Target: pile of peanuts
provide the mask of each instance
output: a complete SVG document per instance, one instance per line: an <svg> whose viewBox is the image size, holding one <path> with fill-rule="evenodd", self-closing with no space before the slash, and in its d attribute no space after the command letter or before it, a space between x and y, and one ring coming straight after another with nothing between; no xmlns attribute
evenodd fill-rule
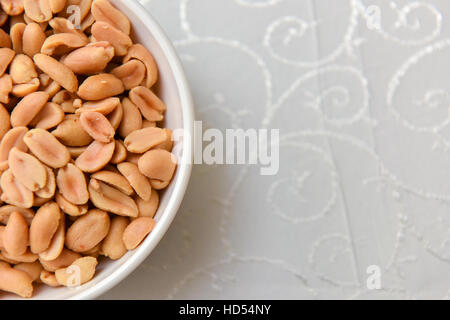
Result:
<svg viewBox="0 0 450 320"><path fill-rule="evenodd" d="M0 0L0 212L0 290L26 297L33 296L33 284L44 284L52 287L82 285L94 277L99 257L103 256L115 260L121 258L127 251L137 248L155 226L154 216L159 204L159 191L168 186L176 169L176 162L172 153L172 131L161 127L166 107L152 90L158 79L157 65L151 53L141 44L134 44L130 36L131 27L129 19L106 0ZM79 25L74 25L73 12L78 14Z"/></svg>

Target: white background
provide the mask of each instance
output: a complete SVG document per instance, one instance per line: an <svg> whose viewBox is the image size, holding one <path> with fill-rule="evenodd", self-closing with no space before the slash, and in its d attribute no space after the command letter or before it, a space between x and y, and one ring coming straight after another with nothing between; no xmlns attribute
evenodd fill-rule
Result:
<svg viewBox="0 0 450 320"><path fill-rule="evenodd" d="M187 194L177 217L165 238L141 267L102 298L164 299L169 298L286 298L290 299L359 298L449 298L450 278L450 50L450 4L448 0L412 1L355 0L141 0L162 25L175 45L185 67L195 99L197 116L207 128L279 128L281 136L281 166L278 176L259 176L259 166L195 166ZM366 288L367 268L370 264L381 267L382 290L372 291Z"/></svg>

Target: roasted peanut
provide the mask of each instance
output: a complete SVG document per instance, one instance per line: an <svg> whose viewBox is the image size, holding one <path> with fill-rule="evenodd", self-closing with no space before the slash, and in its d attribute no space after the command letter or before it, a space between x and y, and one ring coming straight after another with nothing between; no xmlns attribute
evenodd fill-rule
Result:
<svg viewBox="0 0 450 320"><path fill-rule="evenodd" d="M24 10L26 15L33 20L37 22L42 22L49 21L52 17L52 9L51 9L49 0L23 0L24 2Z"/></svg>
<svg viewBox="0 0 450 320"><path fill-rule="evenodd" d="M125 160L127 156L127 151L122 141L118 140L116 140L115 143L115 148L113 156L111 159L111 163L116 164L118 164L124 161L126 161Z"/></svg>
<svg viewBox="0 0 450 320"><path fill-rule="evenodd" d="M92 14L96 21L104 21L108 23L116 28L129 35L131 26L130 27L130 22L126 16L109 3L109 1L103 0L96 0L93 4L91 10Z"/></svg>
<svg viewBox="0 0 450 320"><path fill-rule="evenodd" d="M9 94L12 92L13 88L13 84L12 79L9 74L4 74L4 75L0 77L0 103L5 103L5 104L9 103L10 99ZM5 116L9 119L9 114L3 106L0 108L4 109L7 114L8 115L4 114L0 115L2 116L1 122L2 121L4 125L6 122ZM8 121L8 126L9 124L9 120Z"/></svg>
<svg viewBox="0 0 450 320"><path fill-rule="evenodd" d="M52 134L60 140L64 144L67 146L78 147L85 146L89 144L92 140L91 136L85 131L81 125L80 120L77 116L73 116L67 117L58 125L56 129L52 131Z"/></svg>
<svg viewBox="0 0 450 320"><path fill-rule="evenodd" d="M38 75L35 69L34 64L30 57L26 55L22 54L17 54L13 60L10 66L10 75L12 79L14 84L21 84L29 82L38 76Z"/></svg>
<svg viewBox="0 0 450 320"><path fill-rule="evenodd" d="M38 209L35 216L32 221L29 232L30 236L30 248L33 253L39 253L43 252L49 248L51 241L57 230L60 222L61 216L59 208L57 204L53 202L48 202Z"/></svg>
<svg viewBox="0 0 450 320"><path fill-rule="evenodd" d="M84 130L94 139L100 142L109 143L114 137L115 131L111 124L106 117L102 114L98 112L92 112L86 111L88 112L82 112L80 116L80 123Z"/></svg>
<svg viewBox="0 0 450 320"><path fill-rule="evenodd" d="M75 48L79 48L84 46L88 43L88 39L82 36L77 33L59 33L52 35L45 40L41 48L41 53L48 55L60 55L65 54L71 51Z"/></svg>
<svg viewBox="0 0 450 320"><path fill-rule="evenodd" d="M78 81L74 73L66 66L55 59L49 56L42 54L36 54L33 59L37 67L47 74L64 88L70 92L76 92L78 88Z"/></svg>
<svg viewBox="0 0 450 320"><path fill-rule="evenodd" d="M27 153L23 152L16 148L14 148L10 151L8 161L9 167L11 171L15 178L27 188L32 191L36 191L40 189L44 188L47 183L47 172L43 164L33 156Z"/></svg>
<svg viewBox="0 0 450 320"><path fill-rule="evenodd" d="M64 214L61 214L61 217L59 221L59 225L52 239L48 248L44 251L40 253L39 254L39 259L41 259L49 261L56 259L61 253L64 247L65 239L65 223Z"/></svg>
<svg viewBox="0 0 450 320"><path fill-rule="evenodd" d="M1 35L1 30L0 33L0 78L4 73L14 58L15 56L15 52L4 45L2 44Z"/></svg>
<svg viewBox="0 0 450 320"><path fill-rule="evenodd" d="M50 7L52 11L52 13L57 13L61 12L64 8L66 4L66 0L49 0Z"/></svg>
<svg viewBox="0 0 450 320"><path fill-rule="evenodd" d="M7 14L11 16L16 16L22 14L24 10L23 0L0 0L1 7L3 11Z"/></svg>
<svg viewBox="0 0 450 320"><path fill-rule="evenodd" d="M33 219L35 214L34 213L32 209L21 208L13 205L4 205L0 207L0 223L7 225L9 218L13 212L18 212L24 217L27 222L28 225L30 225L32 220Z"/></svg>
<svg viewBox="0 0 450 320"><path fill-rule="evenodd" d="M17 53L19 54L23 52L23 36L26 26L26 24L22 22L17 22L10 27L10 38L12 45L13 50Z"/></svg>
<svg viewBox="0 0 450 320"><path fill-rule="evenodd" d="M40 277L41 282L51 287L59 287L60 285L57 281L55 276L54 273L52 273L46 270L42 270Z"/></svg>
<svg viewBox="0 0 450 320"><path fill-rule="evenodd" d="M24 254L18 255L13 255L6 251L3 251L1 252L2 256L11 261L15 261L14 264L17 264L22 262L25 263L31 263L35 262L38 258L38 255L33 253L28 249L27 250Z"/></svg>
<svg viewBox="0 0 450 320"><path fill-rule="evenodd" d="M91 257L87 256L76 260L67 268L61 269L56 270L55 275L58 282L62 285L70 287L77 286L81 285L91 280L94 276L96 267L98 263L96 258Z"/></svg>
<svg viewBox="0 0 450 320"><path fill-rule="evenodd" d="M22 46L23 52L30 57L32 57L36 54L40 52L42 46L46 38L46 36L39 24L35 23L29 23L25 28L23 35L23 42Z"/></svg>
<svg viewBox="0 0 450 320"><path fill-rule="evenodd" d="M72 70L75 74L86 74L84 75L94 74L103 71L114 56L114 48L107 41L92 43L82 48L75 50L67 55L63 60L63 63Z"/></svg>
<svg viewBox="0 0 450 320"><path fill-rule="evenodd" d="M14 85L11 92L12 94L13 95L20 98L28 95L35 92L39 89L40 83L39 78L35 78L33 79L27 83L19 84Z"/></svg>
<svg viewBox="0 0 450 320"><path fill-rule="evenodd" d="M146 68L146 72L145 87L150 88L158 81L158 69L155 61L152 55L143 45L139 44L135 44L129 48L128 53L124 58L123 62L126 63L132 59L137 59L143 62Z"/></svg>
<svg viewBox="0 0 450 320"><path fill-rule="evenodd" d="M140 85L143 81L145 77L146 73L146 69L144 64L138 60L134 60L134 59L112 70L111 73L122 81L126 90L129 90L135 87Z"/></svg>
<svg viewBox="0 0 450 320"><path fill-rule="evenodd" d="M150 127L148 128L140 129L132 132L125 138L124 143L128 151L135 153L144 153L154 147L166 141L167 137L167 133L163 129L155 127Z"/></svg>
<svg viewBox="0 0 450 320"><path fill-rule="evenodd" d="M0 27L0 48L6 49L7 48L11 48L12 44L12 42L10 36L4 31ZM0 65L2 68L3 66Z"/></svg>
<svg viewBox="0 0 450 320"><path fill-rule="evenodd" d="M135 88L131 90L129 95L131 100L139 109L144 117L145 118L150 121L159 121L163 120L163 113L166 109L165 105L151 90L145 87L141 86Z"/></svg>
<svg viewBox="0 0 450 320"><path fill-rule="evenodd" d="M123 114L123 118L121 123L119 127L119 133L123 138L127 137L130 133L139 129L142 127L142 117L140 112L137 106L127 98L122 99Z"/></svg>
<svg viewBox="0 0 450 320"><path fill-rule="evenodd" d="M153 218L155 215L158 208L159 202L159 195L157 191L153 189L152 188L150 199L147 201L139 197L136 197L135 200L139 210L139 217L149 217Z"/></svg>
<svg viewBox="0 0 450 320"><path fill-rule="evenodd" d="M0 139L4 137L10 128L10 117L8 112L0 103ZM1 82L0 80L0 84L1 86Z"/></svg>
<svg viewBox="0 0 450 320"><path fill-rule="evenodd" d="M25 253L27 249L29 241L28 224L24 217L18 212L13 212L9 218L8 222L3 233L2 243L5 250L9 253L13 255L21 255Z"/></svg>
<svg viewBox="0 0 450 320"><path fill-rule="evenodd" d="M98 208L104 210L123 216L138 217L138 209L136 204L134 200L130 197L118 190L94 179L91 179L89 185L90 201Z"/></svg>
<svg viewBox="0 0 450 320"><path fill-rule="evenodd" d="M115 145L114 141L106 144L98 141L93 141L89 146L75 161L76 166L85 172L94 172L100 170L108 164L113 156Z"/></svg>
<svg viewBox="0 0 450 320"><path fill-rule="evenodd" d="M92 0L67 0L65 6L63 10L61 10L59 15L66 18L73 14L74 14L75 11L69 9L74 7L72 6L76 6L79 10L80 18L81 21L85 19L85 18L88 14L91 8L92 2Z"/></svg>
<svg viewBox="0 0 450 320"><path fill-rule="evenodd" d="M173 155L169 152L165 150L161 149L156 149L146 152L139 160L138 165L140 172L147 176L148 178L163 181L170 181L172 178L176 168L176 162Z"/></svg>
<svg viewBox="0 0 450 320"><path fill-rule="evenodd" d="M117 130L121 123L123 118L123 108L121 104L119 104L107 117L107 118L114 130Z"/></svg>
<svg viewBox="0 0 450 320"><path fill-rule="evenodd" d="M33 292L32 280L28 274L24 271L18 270L11 268L9 264L4 262L0 262L0 290L14 293L22 297L27 298L31 297Z"/></svg>
<svg viewBox="0 0 450 320"><path fill-rule="evenodd" d="M149 217L139 217L131 222L126 228L123 233L123 238L122 238L126 248L129 250L135 249L145 238L153 229L155 225L155 221Z"/></svg>
<svg viewBox="0 0 450 320"><path fill-rule="evenodd" d="M13 110L11 114L11 124L13 127L24 126L28 125L32 120L41 110L45 105L49 99L49 95L44 92L35 92L27 96L22 99Z"/></svg>
<svg viewBox="0 0 450 320"><path fill-rule="evenodd" d="M9 204L17 206L23 208L29 208L33 206L34 198L33 193L16 179L13 175L10 169L2 173L0 180L0 185L3 192L1 195L1 200Z"/></svg>
<svg viewBox="0 0 450 320"><path fill-rule="evenodd" d="M51 103L46 103L39 113L34 117L30 123L30 125L36 128L39 128L47 130L54 127L58 125L63 121L64 117L64 112L58 104L50 102Z"/></svg>
<svg viewBox="0 0 450 320"><path fill-rule="evenodd" d="M7 132L3 137L0 143L0 166L3 172L8 168L8 163L9 152L15 147L21 151L27 152L28 148L24 142L23 139L28 130L26 127L15 127Z"/></svg>
<svg viewBox="0 0 450 320"><path fill-rule="evenodd" d="M56 187L56 181L54 173L52 169L46 166L44 166L47 172L47 181L45 186L35 192L35 197L40 197L45 199L49 199L53 197L55 193Z"/></svg>
<svg viewBox="0 0 450 320"><path fill-rule="evenodd" d="M81 255L68 249L64 248L60 254L56 259L52 260L45 260L41 258L39 258L39 260L44 269L50 272L54 272L58 269L64 268L69 266L70 265L75 261L80 258L81 258Z"/></svg>
<svg viewBox="0 0 450 320"><path fill-rule="evenodd" d="M83 99L88 100L100 100L114 96L119 95L124 92L124 87L122 81L113 75L104 73L88 77L80 86L77 94Z"/></svg>
<svg viewBox="0 0 450 320"><path fill-rule="evenodd" d="M80 205L78 206L70 202L66 199L59 193L57 193L55 198L57 203L61 210L70 216L75 217L77 217L85 214L88 210L88 205Z"/></svg>
<svg viewBox="0 0 450 320"><path fill-rule="evenodd" d="M91 32L94 37L98 41L107 41L113 46L115 50L115 54L118 56L124 56L127 54L128 50L132 45L131 38L125 33L106 22L98 21L93 24L91 28Z"/></svg>
<svg viewBox="0 0 450 320"><path fill-rule="evenodd" d="M138 196L147 201L150 200L151 192L151 186L149 180L141 173L136 165L132 163L128 162L123 162L119 164L118 163L117 167L120 172L128 181L132 187L136 192Z"/></svg>
<svg viewBox="0 0 450 320"><path fill-rule="evenodd" d="M103 241L101 250L103 254L113 260L120 259L127 251L125 245L122 240L124 231L129 223L129 218L120 216L116 216L111 219L110 229L108 235Z"/></svg>
<svg viewBox="0 0 450 320"><path fill-rule="evenodd" d="M84 103L82 107L80 109L76 110L76 113L79 113L87 111L98 112L104 114L102 115L107 115L117 108L120 103L120 99L113 97L115 98L108 98L100 101L90 102Z"/></svg>
<svg viewBox="0 0 450 320"><path fill-rule="evenodd" d="M85 252L93 248L101 242L108 234L110 225L110 220L107 212L100 210L90 210L89 212L76 220L70 227L67 232L65 243L68 248L76 252Z"/></svg>
<svg viewBox="0 0 450 320"><path fill-rule="evenodd" d="M84 175L82 171L77 167L70 163L64 167L59 169L56 179L56 182L59 190L66 200L76 205L82 205L87 203L89 199L89 194L87 188L86 180Z"/></svg>
<svg viewBox="0 0 450 320"><path fill-rule="evenodd" d="M28 274L28 275L31 279L33 283L34 282L40 279L40 275L43 269L42 265L37 261L30 263L20 263L13 266L14 269L22 271Z"/></svg>
<svg viewBox="0 0 450 320"><path fill-rule="evenodd" d="M104 171L100 171L95 173L91 175L91 178L104 182L116 188L124 193L128 195L132 195L133 193L133 189L128 181L122 174L111 171L105 170Z"/></svg>
<svg viewBox="0 0 450 320"><path fill-rule="evenodd" d="M58 168L63 167L69 162L70 158L70 154L65 146L60 143L52 134L47 131L42 129L37 128L31 130L26 133L23 139L25 143L33 154L41 161L47 165L54 168Z"/></svg>

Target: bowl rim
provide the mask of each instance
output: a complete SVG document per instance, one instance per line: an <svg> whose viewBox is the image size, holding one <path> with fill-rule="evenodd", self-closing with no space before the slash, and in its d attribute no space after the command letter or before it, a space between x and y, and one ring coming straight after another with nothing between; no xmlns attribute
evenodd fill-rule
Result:
<svg viewBox="0 0 450 320"><path fill-rule="evenodd" d="M93 299L105 293L127 277L144 261L158 244L167 231L177 213L185 194L190 179L192 168L194 125L194 112L193 101L185 73L175 49L161 27L155 20L145 7L137 1L125 1L127 6L145 23L155 40L161 48L173 73L176 85L179 91L183 122L184 135L183 142L183 155L177 173L178 177L171 196L165 209L161 217L152 233L152 237L146 239L131 257L99 283L78 293L68 298L68 300L74 300Z"/></svg>

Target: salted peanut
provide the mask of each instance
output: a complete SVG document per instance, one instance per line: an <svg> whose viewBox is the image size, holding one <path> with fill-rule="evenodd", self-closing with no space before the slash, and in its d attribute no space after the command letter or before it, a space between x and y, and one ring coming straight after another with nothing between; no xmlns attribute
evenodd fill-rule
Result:
<svg viewBox="0 0 450 320"><path fill-rule="evenodd" d="M23 34L25 30L26 26L26 24L22 22L18 22L16 23L10 27L10 37L12 45L13 50L17 53L22 53L23 51Z"/></svg>
<svg viewBox="0 0 450 320"><path fill-rule="evenodd" d="M3 192L0 198L3 202L23 208L29 208L33 206L34 197L33 193L16 179L13 175L10 169L9 169L3 173L0 179L0 185Z"/></svg>
<svg viewBox="0 0 450 320"><path fill-rule="evenodd" d="M132 163L136 165L138 165L138 162L142 155L143 154L136 154L128 152L127 155L126 161Z"/></svg>
<svg viewBox="0 0 450 320"><path fill-rule="evenodd" d="M90 256L96 258L101 254L102 240L101 242L91 249L83 252L81 254L84 256Z"/></svg>
<svg viewBox="0 0 450 320"><path fill-rule="evenodd" d="M75 163L78 168L85 172L89 173L98 171L108 164L112 157L114 152L115 145L114 141L106 144L98 141L93 141L83 153L76 159Z"/></svg>
<svg viewBox="0 0 450 320"><path fill-rule="evenodd" d="M40 277L41 282L46 285L52 287L57 287L61 286L57 281L55 276L54 273L50 272L46 270L42 270Z"/></svg>
<svg viewBox="0 0 450 320"><path fill-rule="evenodd" d="M51 80L50 84L44 87L43 90L44 91L48 93L51 98L52 98L61 90L61 86L55 81Z"/></svg>
<svg viewBox="0 0 450 320"><path fill-rule="evenodd" d="M14 269L22 271L28 274L29 277L31 278L32 282L38 281L40 279L40 275L43 270L43 268L39 262L35 261L36 262L28 263L20 263L12 267L14 268Z"/></svg>
<svg viewBox="0 0 450 320"><path fill-rule="evenodd" d="M88 111L86 112L82 112L80 116L80 123L84 130L94 139L100 142L109 143L114 137L115 131L111 124L106 117L102 114L98 112L92 112Z"/></svg>
<svg viewBox="0 0 450 320"><path fill-rule="evenodd" d="M167 133L163 129L155 127L150 127L148 128L140 129L132 132L125 138L124 143L128 151L134 153L143 153L160 144L166 141L167 137Z"/></svg>
<svg viewBox="0 0 450 320"><path fill-rule="evenodd" d="M126 16L112 5L109 1L105 0L98 0L93 3L91 10L92 14L96 21L103 21L108 23L114 27L120 30L128 35L130 34L131 27L130 22Z"/></svg>
<svg viewBox="0 0 450 320"><path fill-rule="evenodd" d="M139 210L139 217L149 217L153 218L155 215L159 205L159 195L157 191L152 189L150 199L146 201L139 197L135 197L135 200Z"/></svg>
<svg viewBox="0 0 450 320"><path fill-rule="evenodd" d="M3 250L5 249L3 243L3 235L6 227L5 226L1 226L0 224L0 249Z"/></svg>
<svg viewBox="0 0 450 320"><path fill-rule="evenodd" d="M42 188L44 188L47 182L47 172L43 164L33 156L27 153L23 152L16 148L14 148L10 151L8 161L9 167L12 173L17 180L27 188L32 191L36 191Z"/></svg>
<svg viewBox="0 0 450 320"><path fill-rule="evenodd" d="M64 247L65 239L65 220L64 213L61 213L61 217L60 219L58 228L55 233L53 237L47 250L43 251L44 252L39 253L39 259L41 259L49 261L56 259L61 253Z"/></svg>
<svg viewBox="0 0 450 320"><path fill-rule="evenodd" d="M73 113L77 110L76 109L74 105L76 97L76 94L70 92L66 90L62 90L58 92L57 92L52 99L52 103L53 102L61 106L64 112L69 113Z"/></svg>
<svg viewBox="0 0 450 320"><path fill-rule="evenodd" d="M50 272L54 272L58 269L64 268L69 266L70 265L75 261L80 258L81 258L81 255L65 248L64 247L62 251L60 254L56 259L52 260L46 260L39 258L39 260L44 269Z"/></svg>
<svg viewBox="0 0 450 320"><path fill-rule="evenodd" d="M0 252L0 262L2 262L2 261L7 263L10 264L17 264L22 262L12 260L7 258Z"/></svg>
<svg viewBox="0 0 450 320"><path fill-rule="evenodd" d="M82 107L76 110L76 113L81 113L87 111L98 112L104 114L102 115L107 115L117 108L120 103L120 99L115 97L111 98L109 98L99 101L92 102L88 102L84 103Z"/></svg>
<svg viewBox="0 0 450 320"><path fill-rule="evenodd" d="M142 126L142 117L140 112L137 106L127 98L122 99L123 114L123 118L121 123L119 127L119 134L124 138L128 136L132 132L141 128Z"/></svg>
<svg viewBox="0 0 450 320"><path fill-rule="evenodd" d="M115 150L112 158L111 159L111 163L116 164L118 164L124 161L126 161L125 160L127 156L127 151L125 147L125 146L121 140L116 140L115 143Z"/></svg>
<svg viewBox="0 0 450 320"><path fill-rule="evenodd" d="M47 200L53 197L55 193L56 187L56 181L54 173L52 169L46 166L44 166L47 172L47 181L45 186L35 192L35 198L39 197Z"/></svg>
<svg viewBox="0 0 450 320"><path fill-rule="evenodd" d="M1 36L1 32L0 35L0 47L4 48L0 48L0 76L3 76L10 63L11 63L15 56L15 52L2 44Z"/></svg>
<svg viewBox="0 0 450 320"><path fill-rule="evenodd" d="M146 68L146 72L145 87L150 88L158 81L158 68L153 56L143 45L139 44L135 44L129 48L128 53L123 59L123 63L126 63L132 59L136 59L142 61Z"/></svg>
<svg viewBox="0 0 450 320"><path fill-rule="evenodd" d="M3 49L7 48L11 48L12 44L12 42L10 36L4 31L0 27L0 48L4 48Z"/></svg>
<svg viewBox="0 0 450 320"><path fill-rule="evenodd" d="M107 41L113 46L115 50L115 54L118 56L124 56L127 54L128 50L132 45L132 41L130 37L125 33L118 29L117 29L108 23L103 21L98 21L93 24L91 28L91 32L94 37L97 41Z"/></svg>
<svg viewBox="0 0 450 320"><path fill-rule="evenodd" d="M66 4L66 0L49 0L50 7L52 11L52 13L57 13L61 12L64 8Z"/></svg>
<svg viewBox="0 0 450 320"><path fill-rule="evenodd" d="M69 161L71 159L70 154L65 146L60 143L52 134L47 131L42 129L37 128L31 130L26 133L23 139L25 143L33 154L41 161L47 165L53 168L57 168L64 167Z"/></svg>
<svg viewBox="0 0 450 320"><path fill-rule="evenodd" d="M157 126L155 121L150 121L145 119L144 121L143 119L142 125L142 129L144 128L155 127Z"/></svg>
<svg viewBox="0 0 450 320"><path fill-rule="evenodd" d="M24 10L23 0L0 0L1 7L4 12L8 15L12 16L16 16L22 14Z"/></svg>
<svg viewBox="0 0 450 320"><path fill-rule="evenodd" d="M3 172L8 168L8 159L10 150L15 147L21 151L25 152L29 149L24 142L23 138L28 131L27 127L15 127L5 133L0 143L0 166Z"/></svg>
<svg viewBox="0 0 450 320"><path fill-rule="evenodd" d="M165 104L149 89L143 86L139 86L131 90L129 95L132 102L138 107L142 114L147 120L154 121L159 121L163 120L163 112L165 112L166 108Z"/></svg>
<svg viewBox="0 0 450 320"><path fill-rule="evenodd" d="M13 212L18 212L24 217L27 222L28 225L30 225L32 220L33 219L35 214L34 213L32 209L21 208L13 205L5 205L0 207L0 223L7 225L9 218Z"/></svg>
<svg viewBox="0 0 450 320"><path fill-rule="evenodd" d="M138 60L132 60L118 67L115 68L110 72L122 81L126 90L129 90L135 87L140 85L143 81L145 77L146 73L146 69L144 64Z"/></svg>
<svg viewBox="0 0 450 320"><path fill-rule="evenodd" d="M111 61L114 56L114 47L104 40L103 42L97 42L89 44L82 48L77 49L70 53L61 61L75 73L78 74L88 75L98 73L104 70L109 62Z"/></svg>
<svg viewBox="0 0 450 320"><path fill-rule="evenodd" d="M170 129L166 128L162 129L165 131L167 136L166 140L162 143L154 147L156 149L163 149L169 152L171 152L172 151L174 142L172 136L172 132Z"/></svg>
<svg viewBox="0 0 450 320"><path fill-rule="evenodd" d="M117 130L121 123L123 118L123 108L121 104L119 104L107 117L107 118L114 130Z"/></svg>
<svg viewBox="0 0 450 320"><path fill-rule="evenodd" d="M107 236L103 241L101 249L103 255L108 257L113 260L117 260L121 258L127 251L122 239L124 231L129 223L129 218L120 216L116 216L111 219L111 223L109 232Z"/></svg>
<svg viewBox="0 0 450 320"><path fill-rule="evenodd" d="M9 254L14 255L21 255L25 253L27 249L29 240L28 224L24 217L18 212L13 212L9 218L8 222L3 233L2 243L4 248Z"/></svg>
<svg viewBox="0 0 450 320"><path fill-rule="evenodd" d="M3 138L10 128L10 117L8 112L4 107L4 106L0 104L0 139ZM0 84L1 86L1 82L0 80Z"/></svg>
<svg viewBox="0 0 450 320"><path fill-rule="evenodd" d="M9 95L11 92L13 88L12 78L7 74L4 74L4 75L0 77L0 103L5 103L5 104L9 103L10 99ZM9 113L7 112L8 113L7 117L9 118ZM4 109L3 105L2 108ZM5 119L1 120L4 121L4 120Z"/></svg>
<svg viewBox="0 0 450 320"><path fill-rule="evenodd" d="M153 229L155 225L155 221L149 217L139 217L131 222L124 231L122 239L124 243L127 250L132 250L138 247L139 245L145 238Z"/></svg>
<svg viewBox="0 0 450 320"><path fill-rule="evenodd" d="M48 101L49 97L48 93L42 92L35 92L29 95L28 95L21 100L13 110L11 113L11 124L13 127L26 126L31 122L34 117L38 114Z"/></svg>
<svg viewBox="0 0 450 320"><path fill-rule="evenodd" d="M85 147L67 147L70 153L72 158L75 159L80 156L83 152L85 152L87 148L87 146L83 146Z"/></svg>
<svg viewBox="0 0 450 320"><path fill-rule="evenodd" d="M170 181L172 178L176 168L176 162L173 155L169 152L165 150L161 149L155 149L147 152L138 160L138 165L140 172L146 176L151 179L155 179L163 181Z"/></svg>
<svg viewBox="0 0 450 320"><path fill-rule="evenodd" d="M122 174L107 170L103 170L95 173L91 175L91 178L104 182L116 188L124 193L128 195L132 195L133 193L133 189L128 181Z"/></svg>
<svg viewBox="0 0 450 320"><path fill-rule="evenodd" d="M37 67L52 78L52 79L60 84L64 88L70 92L76 92L78 88L78 81L74 73L66 66L55 59L49 56L42 54L36 54L33 59Z"/></svg>
<svg viewBox="0 0 450 320"><path fill-rule="evenodd" d="M27 250L24 254L18 255L13 255L6 251L2 251L1 254L7 259L11 261L15 261L14 264L17 264L22 262L25 263L32 263L38 260L38 255L33 253L28 249Z"/></svg>
<svg viewBox="0 0 450 320"><path fill-rule="evenodd" d="M119 164L118 163L117 167L120 172L128 181L132 187L136 192L138 196L147 201L150 199L151 193L151 186L149 180L141 173L136 165L132 163L127 162L123 162Z"/></svg>
<svg viewBox="0 0 450 320"><path fill-rule="evenodd" d="M36 54L40 52L42 46L46 38L46 36L44 32L39 24L33 22L27 25L24 30L22 37L23 42L22 47L23 52L30 57L32 57Z"/></svg>
<svg viewBox="0 0 450 320"><path fill-rule="evenodd" d="M165 181L154 179L150 179L150 183L153 189L158 190L162 190L166 188L170 183L172 181Z"/></svg>
<svg viewBox="0 0 450 320"><path fill-rule="evenodd" d="M87 257L79 258L74 262L67 268L61 269L56 270L55 275L57 280L61 285L69 287L74 287L79 286L91 280L94 276L96 267L98 263L95 257Z"/></svg>
<svg viewBox="0 0 450 320"><path fill-rule="evenodd" d="M61 210L67 214L72 217L76 217L81 216L87 213L88 211L88 205L80 205L78 206L70 202L66 199L58 192L55 198L57 203Z"/></svg>
<svg viewBox="0 0 450 320"><path fill-rule="evenodd" d="M39 128L47 130L51 128L55 127L61 123L64 119L64 112L61 107L57 103L49 102L44 106L38 114L34 117L30 123L30 125L36 128Z"/></svg>
<svg viewBox="0 0 450 320"><path fill-rule="evenodd" d="M89 185L90 200L97 208L123 216L138 217L138 209L136 204L133 199L120 191L101 182L95 179L91 179Z"/></svg>
<svg viewBox="0 0 450 320"><path fill-rule="evenodd" d="M0 290L13 293L18 295L24 298L30 298L33 293L32 279L30 277L26 272L12 268L11 268L9 264L4 262L0 262Z"/></svg>
<svg viewBox="0 0 450 320"><path fill-rule="evenodd" d="M49 21L49 25L53 30L54 34L61 33L76 33L82 35L82 33L77 30L71 21L67 19L60 17L54 17L53 19Z"/></svg>
<svg viewBox="0 0 450 320"><path fill-rule="evenodd" d="M114 96L122 94L124 91L124 87L122 81L114 76L114 75L102 73L100 74L88 77L80 86L77 94L84 100L100 100Z"/></svg>
<svg viewBox="0 0 450 320"><path fill-rule="evenodd" d="M50 1L48 0L23 0L24 2L24 10L26 15L34 21L39 22L49 21L52 17L52 10L50 6Z"/></svg>
<svg viewBox="0 0 450 320"><path fill-rule="evenodd" d="M61 194L70 202L76 205L82 205L87 203L89 199L89 194L87 188L86 180L84 174L79 168L69 162L65 167L59 169L57 174L56 181L58 188Z"/></svg>
<svg viewBox="0 0 450 320"><path fill-rule="evenodd" d="M39 89L40 85L40 82L38 78L33 78L30 82L21 84L17 84L13 86L11 93L15 96L20 98L28 95L35 92Z"/></svg>
<svg viewBox="0 0 450 320"><path fill-rule="evenodd" d="M30 237L30 248L32 252L37 254L42 252L48 249L50 245L51 241L57 230L61 219L61 215L59 207L55 202L48 202L41 207L40 207L36 213L34 218L31 224L29 233Z"/></svg>
<svg viewBox="0 0 450 320"><path fill-rule="evenodd" d="M41 49L41 53L48 55L55 55L53 54L60 55L65 54L71 51L75 48L79 48L84 46L88 43L88 39L86 37L82 36L77 33L58 33L48 37L44 42Z"/></svg>
<svg viewBox="0 0 450 320"><path fill-rule="evenodd" d="M10 73L9 73L13 80L13 83L18 84L28 83L29 82L38 76L38 75L35 69L34 64L30 57L24 54L17 54L13 60L10 66Z"/></svg>
<svg viewBox="0 0 450 320"><path fill-rule="evenodd" d="M72 15L79 12L80 16L80 21L83 21L90 11L92 3L92 0L67 0L64 9L60 11L59 16L63 17L68 18ZM76 11L72 8L76 7L77 9Z"/></svg>
<svg viewBox="0 0 450 320"><path fill-rule="evenodd" d="M65 242L66 247L76 252L85 252L93 248L101 242L108 234L110 225L110 219L107 212L100 210L93 209L86 214L76 220L67 231Z"/></svg>
<svg viewBox="0 0 450 320"><path fill-rule="evenodd" d="M34 195L33 206L35 207L39 207L45 204L45 203L49 201L49 198L43 198L36 195Z"/></svg>

